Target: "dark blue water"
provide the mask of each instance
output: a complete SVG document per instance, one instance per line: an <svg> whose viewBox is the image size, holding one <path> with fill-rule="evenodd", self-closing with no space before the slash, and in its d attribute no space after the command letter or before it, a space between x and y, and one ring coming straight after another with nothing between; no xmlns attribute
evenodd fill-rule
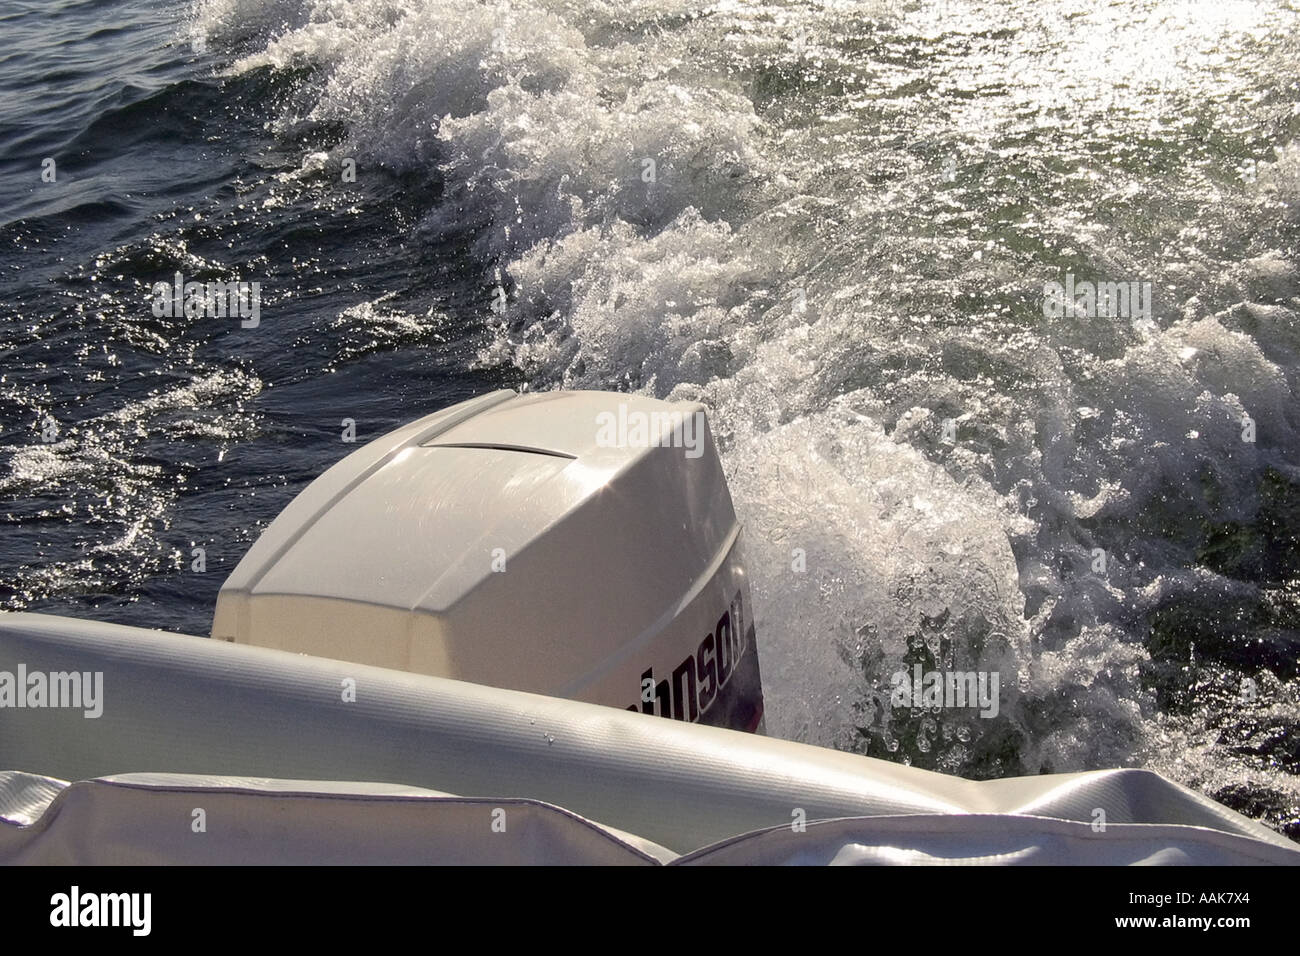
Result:
<svg viewBox="0 0 1300 956"><path fill-rule="evenodd" d="M772 732L973 777L1147 765L1290 833L1300 829L1300 42L1291 2L1005 2L751 3L417 0L121 0L0 3L0 606L205 634L219 584L265 525L306 483L353 448L340 439L347 418L363 440L450 403L502 386L608 388L707 402L746 531ZM913 664L1001 672L1005 698L997 720L890 711L889 675ZM260 322L154 314L152 287L180 272L187 280L260 282ZM1082 281L1151 282L1150 315L1048 316L1042 288L1069 275ZM193 548L206 549L207 571L191 570Z"/></svg>
<svg viewBox="0 0 1300 956"><path fill-rule="evenodd" d="M321 128L287 140L263 130L268 108L292 94L293 82L264 74L222 81L218 55L196 56L175 5L151 3L3 4L4 58L0 66L0 240L4 267L0 277L0 436L10 468L2 482L6 529L0 561L0 600L9 608L57 612L205 634L219 583L262 528L305 484L344 454L341 419L355 419L359 442L446 404L498 386L507 376L466 371L482 323L459 304L483 279L456 249L413 248L401 234L439 194L436 181L408 193L399 178L367 177L347 189L327 179L281 185L274 173L297 168L303 152L328 147L337 134ZM156 318L149 287L178 271L194 281L248 277L262 281L264 322L255 330L226 319ZM338 322L339 315L383 296L386 308L419 317L397 326L379 319ZM207 574L190 573L194 546L206 549ZM55 182L40 181L44 158L55 158ZM57 442L40 441L47 417L57 423Z"/></svg>

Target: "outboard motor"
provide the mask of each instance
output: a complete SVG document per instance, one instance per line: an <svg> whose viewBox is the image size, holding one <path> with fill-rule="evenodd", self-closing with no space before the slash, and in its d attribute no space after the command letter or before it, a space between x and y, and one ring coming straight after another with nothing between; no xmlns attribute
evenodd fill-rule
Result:
<svg viewBox="0 0 1300 956"><path fill-rule="evenodd" d="M443 410L375 440L332 467L297 496L260 537L221 588L214 617L213 638L602 704L741 730L760 730L763 703L749 585L741 555L738 523L702 406L606 392L552 392L524 395L500 391Z"/></svg>

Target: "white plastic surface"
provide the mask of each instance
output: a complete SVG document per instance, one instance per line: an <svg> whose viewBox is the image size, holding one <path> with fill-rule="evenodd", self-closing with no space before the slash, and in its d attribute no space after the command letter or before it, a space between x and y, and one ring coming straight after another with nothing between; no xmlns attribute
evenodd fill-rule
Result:
<svg viewBox="0 0 1300 956"><path fill-rule="evenodd" d="M103 674L103 711L96 719L74 709L15 708L0 717L0 771L0 813L0 863L223 862L956 863L1141 863L1296 864L1300 854L1285 837L1150 772L1119 770L974 782L820 748L559 699L189 637L44 615L0 613L0 670L93 671ZM193 838L188 816L196 805L208 808L208 836L222 828L222 840ZM504 835L490 826L498 808L509 821ZM791 826L796 808L809 822L805 832ZM1093 829L1098 807L1106 811L1105 829ZM351 680L354 700L339 692Z"/></svg>
<svg viewBox="0 0 1300 956"><path fill-rule="evenodd" d="M701 406L602 392L557 392L522 396L500 391L437 413L372 442L337 464L303 492L266 530L221 589L212 634L226 640L625 707L637 703L643 674L671 675L738 599L747 605L748 587L737 545L740 530ZM609 441L600 416L691 419L663 441Z"/></svg>

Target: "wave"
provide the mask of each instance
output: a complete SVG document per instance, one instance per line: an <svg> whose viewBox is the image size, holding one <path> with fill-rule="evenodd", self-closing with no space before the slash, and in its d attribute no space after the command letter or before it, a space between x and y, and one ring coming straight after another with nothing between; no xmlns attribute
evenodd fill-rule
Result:
<svg viewBox="0 0 1300 956"><path fill-rule="evenodd" d="M1268 84L1296 59L1294 45L1260 39L1257 18L1198 25L1143 12L1120 44L1195 51L1235 29L1230 45L1254 65L1222 80L1214 62L1188 54L1169 67L1162 86L1109 86L1104 117L1074 133L1079 60L1052 61L1051 5L1019 5L990 30L987 4L961 3L962 17L938 25L928 4L745 6L674 2L640 4L383 0L212 0L197 6L195 33L238 53L231 74L298 71L303 85L271 121L285 136L318 125L344 131L327 158L414 179L411 190L443 191L411 232L431 245L465 234L489 276L481 300L493 331L476 364L522 369L531 387L614 388L708 403L747 536L773 733L976 776L1159 762L1172 734L1203 737L1227 705L1200 708L1178 670L1189 640L1222 680L1274 678L1293 697L1296 685L1263 657L1242 658L1169 616L1177 605L1250 608L1239 630L1262 640L1293 632L1299 620L1274 587L1300 574L1300 553L1268 515L1284 512L1299 486L1300 281L1293 244L1296 152L1283 124L1269 128L1276 147L1237 178L1248 137L1206 163L1189 128L1217 120L1169 93L1170 85L1230 110L1238 83ZM994 720L889 707L890 676L916 665L1002 673L1002 712ZM1069 272L1103 280L1152 282L1158 292L1151 317L1054 320L1042 310L1042 285ZM1263 781L1294 804L1294 778L1207 742L1208 764L1166 766L1176 777L1212 788L1212 771ZM981 81L1019 65L1036 85ZM397 337L425 334L409 317L383 320Z"/></svg>

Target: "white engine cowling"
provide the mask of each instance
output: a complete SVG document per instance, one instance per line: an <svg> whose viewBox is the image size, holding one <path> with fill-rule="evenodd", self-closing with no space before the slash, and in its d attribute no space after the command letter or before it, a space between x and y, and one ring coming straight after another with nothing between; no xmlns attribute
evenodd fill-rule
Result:
<svg viewBox="0 0 1300 956"><path fill-rule="evenodd" d="M743 730L759 728L763 706L749 589L739 545L740 529L702 407L605 392L550 392L526 395L500 391L443 410L373 441L331 468L295 498L252 547L219 592L212 634L221 639L584 701Z"/></svg>

